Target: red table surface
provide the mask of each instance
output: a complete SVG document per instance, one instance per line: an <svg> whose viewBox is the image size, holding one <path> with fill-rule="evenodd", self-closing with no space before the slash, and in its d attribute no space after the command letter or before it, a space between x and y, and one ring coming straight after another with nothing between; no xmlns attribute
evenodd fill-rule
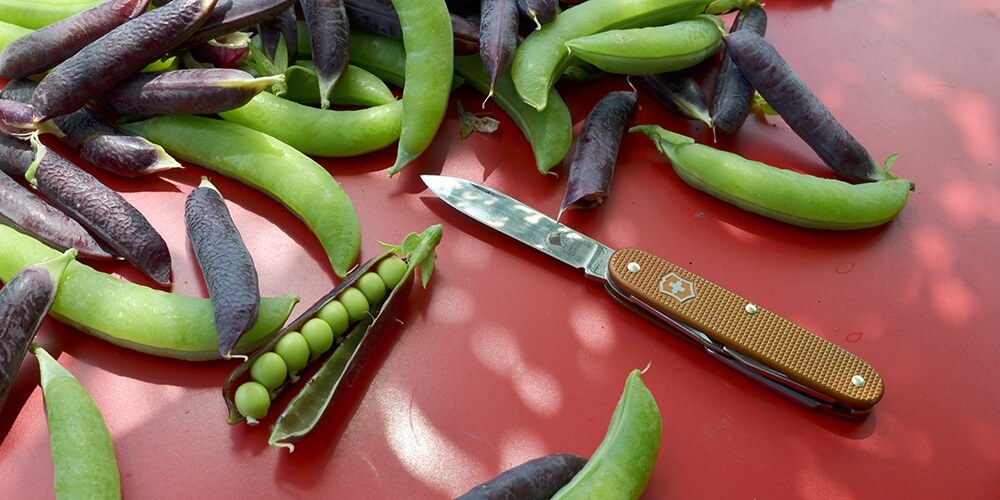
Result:
<svg viewBox="0 0 1000 500"><path fill-rule="evenodd" d="M645 498L995 498L1000 496L1000 335L996 262L1000 261L1000 7L992 0L902 2L892 0L768 1L769 39L846 127L879 159L902 152L894 171L917 184L903 214L883 228L832 233L793 227L741 211L684 185L645 136L625 136L610 198L596 210L566 212L563 222L615 248L630 246L651 250L775 311L870 362L886 381L885 397L870 417L857 423L798 407L611 301L598 283L463 216L432 196L417 175L434 172L480 181L555 216L567 176L540 176L521 132L493 103L486 110L502 122L497 133L461 140L454 104L429 152L392 180L384 170L394 160L394 147L360 158L320 160L352 196L363 227L362 260L379 253L378 241L398 242L405 234L440 222L445 228L429 289L415 288L403 313L405 328L367 373L369 385L343 394L316 430L291 453L266 445L272 415L258 427L229 426L219 388L235 362L177 362L121 349L48 319L36 338L88 388L111 428L126 498L238 498L253 497L447 498L532 457L555 452L589 455L601 440L628 371L650 365L644 377L663 414L663 442ZM299 294L294 318L336 283L321 248L305 226L270 198L235 182L213 174L257 263L264 295ZM0 418L0 497L51 497L52 469L36 360L27 357ZM183 227L183 201L206 170L193 166L155 179L131 181L98 174L142 210L170 244L176 293L207 296ZM718 146L772 164L825 176L832 175L780 119L751 120L735 136L719 138ZM560 84L577 126L604 92L628 87L623 77L586 84ZM711 144L705 127L676 118L643 93L634 123L658 123ZM475 111L482 96L466 88L454 97ZM100 268L148 285L133 269L123 265Z"/></svg>

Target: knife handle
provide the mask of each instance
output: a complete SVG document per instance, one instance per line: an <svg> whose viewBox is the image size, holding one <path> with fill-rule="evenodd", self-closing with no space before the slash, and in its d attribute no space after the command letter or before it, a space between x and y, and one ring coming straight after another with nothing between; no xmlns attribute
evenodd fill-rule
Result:
<svg viewBox="0 0 1000 500"><path fill-rule="evenodd" d="M884 383L875 370L867 363L851 353L791 322L705 279L653 254L638 249L623 249L612 253L609 264L609 278L619 292L676 321L701 333L715 343L779 374L829 402L845 406L857 415L869 412L883 395Z"/></svg>

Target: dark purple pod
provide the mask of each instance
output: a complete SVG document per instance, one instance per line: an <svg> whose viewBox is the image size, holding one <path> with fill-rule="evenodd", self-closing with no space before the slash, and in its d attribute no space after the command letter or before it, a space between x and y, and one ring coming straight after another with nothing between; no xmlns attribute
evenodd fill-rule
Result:
<svg viewBox="0 0 1000 500"><path fill-rule="evenodd" d="M704 122L707 126L712 126L712 122L705 93L698 82L684 72L671 72L648 75L638 75L633 77L637 85L667 109L686 118Z"/></svg>
<svg viewBox="0 0 1000 500"><path fill-rule="evenodd" d="M148 0L110 0L102 4L46 26L13 41L0 52L0 77L11 79L18 79L42 73L62 62L87 45L128 20L136 17L145 11L148 5Z"/></svg>
<svg viewBox="0 0 1000 500"><path fill-rule="evenodd" d="M252 259L221 195L208 179L203 176L201 184L188 195L185 206L185 225L213 306L220 356L230 359L232 350L244 333L250 329L256 321L260 299L258 276Z"/></svg>
<svg viewBox="0 0 1000 500"><path fill-rule="evenodd" d="M728 52L749 82L799 137L803 139L831 169L849 179L863 182L885 180L886 174L869 153L836 119L825 105L820 101L767 40L751 30L740 30L724 38Z"/></svg>
<svg viewBox="0 0 1000 500"><path fill-rule="evenodd" d="M101 115L86 106L71 113L57 117L52 120L65 135L60 138L68 146L78 151L80 157L97 167L122 176L133 177L181 167L179 163L171 157L160 147L143 138L126 134ZM14 100L26 103L30 102L32 94L37 84L33 81L21 79L9 82L0 93L0 98ZM34 153L25 144L25 148L33 157Z"/></svg>
<svg viewBox="0 0 1000 500"><path fill-rule="evenodd" d="M637 101L637 93L633 91L614 91L609 93L598 102L586 118L574 145L570 161L566 191L560 208L559 216L567 209L592 208L603 202L608 195L619 149L623 134L634 113Z"/></svg>
<svg viewBox="0 0 1000 500"><path fill-rule="evenodd" d="M467 17L452 13L451 18L452 28L454 40L454 51L455 55L467 55L479 53L480 47L480 21L478 16Z"/></svg>
<svg viewBox="0 0 1000 500"><path fill-rule="evenodd" d="M226 68L231 69L240 68L250 55L251 34L242 32L236 32L192 47L189 52L190 56L199 63L208 65L214 68Z"/></svg>
<svg viewBox="0 0 1000 500"><path fill-rule="evenodd" d="M309 33L312 57L319 86L320 106L323 110L329 108L329 96L349 62L349 38L350 30L343 0L300 0L300 4Z"/></svg>
<svg viewBox="0 0 1000 500"><path fill-rule="evenodd" d="M33 119L34 115L34 109L29 105L18 101L7 99L0 99L0 133L12 136L25 138L36 132L44 133L47 132L57 135L63 134L55 124L49 123L44 123L36 124Z"/></svg>
<svg viewBox="0 0 1000 500"><path fill-rule="evenodd" d="M97 259L112 259L116 256L107 250L76 221L49 204L5 173L0 173L0 222L32 236L48 245L61 250L75 248L81 257Z"/></svg>
<svg viewBox="0 0 1000 500"><path fill-rule="evenodd" d="M35 110L37 122L77 110L87 102L143 68L151 62L161 57L192 34L205 20L215 5L215 0L175 0L162 7L156 8L122 24L104 36L86 46L74 55L58 65L40 81L34 92L31 103Z"/></svg>
<svg viewBox="0 0 1000 500"><path fill-rule="evenodd" d="M23 178L35 157L34 151L28 142L5 134L0 134L0 169L8 175L15 178Z"/></svg>
<svg viewBox="0 0 1000 500"><path fill-rule="evenodd" d="M261 22L277 15L295 4L295 0L219 0L205 22L181 44L180 48L186 49L225 35L239 31L244 31L257 25ZM180 0L174 0L169 3L175 3Z"/></svg>
<svg viewBox="0 0 1000 500"><path fill-rule="evenodd" d="M508 71L515 51L518 45L518 27L519 21L517 0L482 0L481 7L480 38L480 54L485 68L491 79L487 100L492 96L498 79L501 73Z"/></svg>
<svg viewBox="0 0 1000 500"><path fill-rule="evenodd" d="M42 321L53 303L63 271L75 255L75 251L69 250L58 257L26 267L15 274L0 290L0 412L6 402L13 380Z"/></svg>
<svg viewBox="0 0 1000 500"><path fill-rule="evenodd" d="M94 177L57 153L37 144L37 154L41 156L34 171L29 171L26 177L49 201L96 235L115 250L126 260L161 285L169 286L171 278L171 261L168 248L163 238L149 222L142 213L115 191L109 188Z"/></svg>
<svg viewBox="0 0 1000 500"><path fill-rule="evenodd" d="M519 11L537 24L535 29L540 29L542 24L548 23L555 19L558 11L558 0L517 0Z"/></svg>
<svg viewBox="0 0 1000 500"><path fill-rule="evenodd" d="M298 26L295 8L293 4L272 18L261 21L257 28L260 39L262 52L273 62L276 58L279 41L282 37L285 41L287 60L287 67L295 64L297 58Z"/></svg>
<svg viewBox="0 0 1000 500"><path fill-rule="evenodd" d="M752 103L754 91L753 87L736 65L724 49L722 63L717 77L715 91L712 101L711 120L714 128L725 133L733 133L743 124L749 114ZM767 18L764 9L759 5L755 4L741 11L737 16L730 30L731 33L744 29L751 30L763 36L766 30Z"/></svg>
<svg viewBox="0 0 1000 500"><path fill-rule="evenodd" d="M546 500L550 498L571 480L583 467L588 461L584 458L573 454L557 453L533 459L504 471L495 477L477 486L460 496L455 500Z"/></svg>
<svg viewBox="0 0 1000 500"><path fill-rule="evenodd" d="M128 78L95 99L100 106L118 115L191 114L212 114L237 108L245 104L262 91L283 80L283 76L256 78L243 70L219 68L173 70L157 73L140 73Z"/></svg>

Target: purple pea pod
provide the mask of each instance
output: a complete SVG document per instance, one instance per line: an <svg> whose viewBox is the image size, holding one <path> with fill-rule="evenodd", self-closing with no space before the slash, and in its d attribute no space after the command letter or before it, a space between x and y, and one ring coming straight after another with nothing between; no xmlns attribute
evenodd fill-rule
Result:
<svg viewBox="0 0 1000 500"><path fill-rule="evenodd" d="M398 16L391 0L344 0L345 9L351 27L393 38L398 40L402 40L402 29L399 23ZM455 54L463 55L479 53L480 25L478 21L473 21L459 14L452 12L451 17ZM478 0L468 0L469 4L475 3L475 11L479 10Z"/></svg>
<svg viewBox="0 0 1000 500"><path fill-rule="evenodd" d="M271 18L261 21L258 27L258 31L261 43L261 48L264 53L271 61L275 61L280 39L284 39L286 48L287 66L293 66L297 59L298 29L295 7L292 5Z"/></svg>
<svg viewBox="0 0 1000 500"><path fill-rule="evenodd" d="M64 133L54 123L34 123L34 110L30 105L13 100L5 99L0 99L0 133L16 137L25 138L36 133L51 133L61 137Z"/></svg>
<svg viewBox="0 0 1000 500"><path fill-rule="evenodd" d="M26 179L53 204L95 234L133 265L160 285L169 286L171 277L171 261L168 247L162 237L149 222L141 212L116 192L76 165L35 140L36 160L25 175Z"/></svg>
<svg viewBox="0 0 1000 500"><path fill-rule="evenodd" d="M536 30L541 28L542 24L548 23L555 19L558 11L559 0L517 0L519 11L530 19L536 23Z"/></svg>
<svg viewBox="0 0 1000 500"><path fill-rule="evenodd" d="M698 82L690 76L683 72L672 72L648 75L638 75L634 77L637 85L650 94L653 98L670 111L689 119L700 121L711 127L712 121L708 108L707 97Z"/></svg>
<svg viewBox="0 0 1000 500"><path fill-rule="evenodd" d="M1 173L0 178L0 223L14 228L60 250L75 248L81 257L97 259L112 259L116 256L107 250L76 221L47 203L41 198L18 183L6 173Z"/></svg>
<svg viewBox="0 0 1000 500"><path fill-rule="evenodd" d="M349 23L346 13L343 0L299 0L308 29L313 60L319 87L321 109L329 108L329 96L341 75L348 65L349 55Z"/></svg>
<svg viewBox="0 0 1000 500"><path fill-rule="evenodd" d="M234 32L247 30L257 25L262 21L272 18L296 4L294 0L219 0L205 22L181 44L180 48L187 49ZM174 0L166 5L180 1Z"/></svg>
<svg viewBox="0 0 1000 500"><path fill-rule="evenodd" d="M221 195L207 178L203 176L201 184L188 195L185 205L185 225L208 291L213 308L220 356L228 360L239 339L256 323L260 298L258 275L252 259Z"/></svg>
<svg viewBox="0 0 1000 500"><path fill-rule="evenodd" d="M219 68L173 70L159 73L139 73L120 83L97 98L98 105L118 115L191 114L212 114L237 108L247 103L257 94L284 79L283 75L257 78L242 70Z"/></svg>
<svg viewBox="0 0 1000 500"><path fill-rule="evenodd" d="M518 8L516 0L482 0L481 7L480 38L480 53L484 66L491 78L487 100L493 95L496 83L501 73L508 71L515 51L518 45Z"/></svg>
<svg viewBox="0 0 1000 500"><path fill-rule="evenodd" d="M201 67L235 69L241 67L250 55L250 46L251 34L243 32L235 32L191 48L189 54L195 60L195 64L186 66L194 68Z"/></svg>
<svg viewBox="0 0 1000 500"><path fill-rule="evenodd" d="M454 41L454 51L455 55L467 55L480 53L480 21L478 16L468 17L462 16L452 13L451 18Z"/></svg>
<svg viewBox="0 0 1000 500"><path fill-rule="evenodd" d="M46 26L13 41L0 52L0 77L11 79L18 79L45 72L71 56L84 47L123 23L138 16L146 10L149 0L110 0L102 4Z"/></svg>
<svg viewBox="0 0 1000 500"><path fill-rule="evenodd" d="M52 120L65 134L60 140L77 151L81 158L99 168L125 177L135 177L174 168L181 168L181 164L171 157L160 147L143 138L126 134L102 116L89 108L84 107L71 113L57 117ZM29 80L16 80L8 83L0 93L0 98L14 100L25 103L30 102L32 94L38 84Z"/></svg>
<svg viewBox="0 0 1000 500"><path fill-rule="evenodd" d="M477 486L460 496L455 500L492 500L515 499L549 499L572 479L587 463L587 459L573 454L557 453L533 459L506 470L489 480Z"/></svg>
<svg viewBox="0 0 1000 500"><path fill-rule="evenodd" d="M25 267L15 274L0 290L0 412L6 402L12 383L36 333L54 301L63 272L75 256L75 250L69 250L58 257Z"/></svg>
<svg viewBox="0 0 1000 500"><path fill-rule="evenodd" d="M122 24L102 37L86 46L74 55L58 65L40 81L31 99L36 115L35 120L40 122L56 116L67 114L80 108L86 103L164 55L190 36L205 20L215 5L216 0L175 0L162 7L156 8Z"/></svg>
<svg viewBox="0 0 1000 500"><path fill-rule="evenodd" d="M16 178L23 177L34 160L35 154L29 143L25 141L6 134L0 134L0 169L8 175Z"/></svg>
<svg viewBox="0 0 1000 500"><path fill-rule="evenodd" d="M711 120L714 128L725 133L734 133L745 121L749 114L752 103L754 91L753 87L739 69L725 49L723 58L716 82L716 87L712 103L712 111ZM753 5L739 12L729 32L747 29L752 30L763 37L766 29L767 19L765 11L760 5Z"/></svg>
<svg viewBox="0 0 1000 500"><path fill-rule="evenodd" d="M633 91L614 91L609 93L598 102L586 118L575 143L570 161L566 192L559 211L560 216L566 209L592 208L603 202L608 195L618 153L624 131L634 113L637 101L637 93Z"/></svg>

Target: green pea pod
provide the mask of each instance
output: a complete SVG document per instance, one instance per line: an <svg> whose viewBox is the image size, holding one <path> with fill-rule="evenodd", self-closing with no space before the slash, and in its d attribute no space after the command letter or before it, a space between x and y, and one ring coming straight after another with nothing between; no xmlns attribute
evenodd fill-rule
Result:
<svg viewBox="0 0 1000 500"><path fill-rule="evenodd" d="M85 332L120 346L149 354L193 361L219 359L213 312L209 299L166 292L132 283L99 271L74 260L64 271L59 291L49 313L54 317ZM16 273L27 266L58 256L59 252L33 238L7 226L0 225L0 280L7 281ZM287 319L299 297L288 295L282 297L261 299L258 321L250 331L243 336L234 353L243 354L251 351L269 339Z"/></svg>
<svg viewBox="0 0 1000 500"><path fill-rule="evenodd" d="M123 129L158 144L175 156L244 183L269 195L281 203L304 222L317 237L325 250L335 273L342 278L354 264L360 251L360 224L352 202L337 181L320 165L297 149L271 136L236 123L199 116L174 115L157 117L121 125ZM307 124L285 123L290 127ZM269 96L265 93L254 97Z"/></svg>
<svg viewBox="0 0 1000 500"><path fill-rule="evenodd" d="M852 184L835 179L821 178L771 166L744 158L736 154L695 143L694 139L668 131L656 125L640 125L630 129L631 132L643 132L655 143L660 152L668 158L679 177L693 187L745 210L794 225L812 228L835 230L859 229L881 225L895 218L905 205L914 185L907 179L894 179L858 184Z"/></svg>
<svg viewBox="0 0 1000 500"><path fill-rule="evenodd" d="M405 83L403 90L403 122L397 152L396 162L388 170L390 177L398 172L420 155L430 144L443 121L450 96L453 71L453 35L450 15L445 0L391 0L398 15L403 34L403 42L406 54Z"/></svg>
<svg viewBox="0 0 1000 500"><path fill-rule="evenodd" d="M403 103L395 100L389 103L360 109L344 110L321 109L301 104L266 93L262 93L240 108L219 113L224 120L261 132L285 143L304 154L325 157L344 157L361 155L387 147L399 139L403 114Z"/></svg>
<svg viewBox="0 0 1000 500"><path fill-rule="evenodd" d="M601 498L606 500L639 498L647 485L657 458L662 432L662 419L657 405L652 395L643 382L640 370L633 370L627 378L623 392L611 418L607 434L587 463L568 483L553 496L553 500Z"/></svg>
<svg viewBox="0 0 1000 500"><path fill-rule="evenodd" d="M37 29L89 9L107 1L108 0L0 0L0 18L9 23L31 29Z"/></svg>
<svg viewBox="0 0 1000 500"><path fill-rule="evenodd" d="M396 98L386 84L378 77L372 73L357 66L349 65L340 78L330 96L330 103L340 105L377 106L394 102ZM317 107L320 103L317 79L311 61L301 61L297 65L289 67L285 72L287 91L281 97L303 104Z"/></svg>
<svg viewBox="0 0 1000 500"><path fill-rule="evenodd" d="M120 475L115 456L114 444L102 414L86 390L71 373L62 366L48 353L38 345L31 345L31 351L39 361L40 383L43 392L54 472L54 494L59 499L82 498L121 498Z"/></svg>
<svg viewBox="0 0 1000 500"><path fill-rule="evenodd" d="M524 134L532 148L538 171L544 174L561 163L568 153L572 140L573 125L569 110L555 89L550 89L546 108L539 111L522 101L508 72L502 72L499 77L493 90L492 100L510 116ZM484 95L488 95L490 91L490 79L478 55L455 56L454 67L456 72L478 91Z"/></svg>
<svg viewBox="0 0 1000 500"><path fill-rule="evenodd" d="M519 94L524 101L541 111L547 104L548 91L563 73L570 60L569 50L566 46L567 41L607 30L662 25L690 18L703 12L708 4L707 0L590 0L562 11L554 20L528 35L515 52L511 68L511 75Z"/></svg>
<svg viewBox="0 0 1000 500"><path fill-rule="evenodd" d="M673 72L692 67L718 53L721 46L724 27L720 19L712 15L700 15L695 18L661 26L611 30L584 37L569 40L566 44L571 54L609 73L634 75Z"/></svg>
<svg viewBox="0 0 1000 500"><path fill-rule="evenodd" d="M352 31L350 37L350 63L363 68L376 75L386 83L402 88L405 83L406 52L402 41L397 39L373 33L361 31ZM457 89L464 82L458 75L452 77L451 90Z"/></svg>
<svg viewBox="0 0 1000 500"><path fill-rule="evenodd" d="M0 51L13 41L34 31L30 29L3 21L0 21ZM1 14L0 17L4 17Z"/></svg>

